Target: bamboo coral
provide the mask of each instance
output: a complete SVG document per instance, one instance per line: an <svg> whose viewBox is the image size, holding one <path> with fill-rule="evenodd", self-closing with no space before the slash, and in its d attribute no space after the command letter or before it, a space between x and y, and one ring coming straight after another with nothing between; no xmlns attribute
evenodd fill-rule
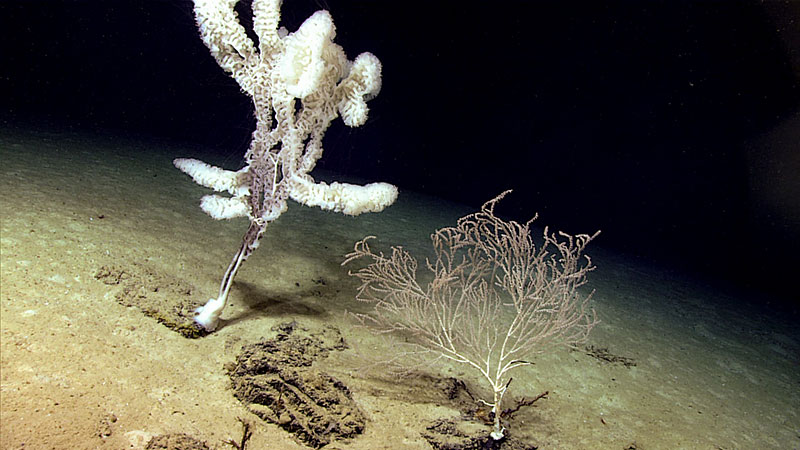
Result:
<svg viewBox="0 0 800 450"><path fill-rule="evenodd" d="M401 333L408 348L401 356L431 357L435 360L444 358L473 367L492 388L492 400L481 400L492 408L494 427L490 437L500 440L505 434L500 419L501 403L511 380L510 373L515 369L533 364L530 357L553 344L571 344L583 341L596 322L595 313L588 306L589 296L581 296L577 289L586 282L586 276L594 267L588 257L582 257L583 248L598 234L570 236L564 233L552 234L545 227L542 245L537 247L530 233L531 220L524 224L500 219L494 213L495 204L509 192L505 192L484 205L479 212L461 218L455 227L442 228L431 234L435 256L426 261L430 280L426 285L417 281L417 260L400 247L392 247L389 255L371 251L368 237L358 242L343 264L364 258L370 264L350 273L361 281L356 299L374 304L374 311L356 315L363 325L377 333ZM405 364L401 359L393 363Z"/></svg>
<svg viewBox="0 0 800 450"><path fill-rule="evenodd" d="M278 27L281 0L252 0L253 31L258 37L257 45L249 38L234 9L238 0L195 0L195 12L202 40L218 63L253 100L257 122L250 146L245 155L245 166L239 171L228 171L194 159L179 158L174 161L175 166L192 177L198 184L232 196L206 195L202 200L200 208L215 219L249 217L250 225L222 280L218 296L199 308L194 321L207 331L213 331L217 326L234 278L241 264L255 249L268 224L278 218L286 209L289 198L304 204L351 215L381 211L396 200L398 190L388 183L373 183L362 186L336 182L329 184L315 182L310 173L323 152L322 139L331 121L340 115L347 126L359 126L366 122L368 111L366 102L378 94L381 86L381 64L373 54L363 52L353 61L348 60L342 48L333 42L335 28L330 14L325 10L315 12L293 33Z"/></svg>

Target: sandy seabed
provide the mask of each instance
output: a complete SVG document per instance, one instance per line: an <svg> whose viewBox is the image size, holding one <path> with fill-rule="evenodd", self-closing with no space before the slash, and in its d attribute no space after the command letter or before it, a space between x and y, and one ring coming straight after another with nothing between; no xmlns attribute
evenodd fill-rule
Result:
<svg viewBox="0 0 800 450"><path fill-rule="evenodd" d="M366 419L362 433L328 443L324 449L429 449L425 430L438 420L464 415L441 392L443 380L458 379L478 395L487 393L476 374L461 366L440 366L399 381L364 363L393 350L361 328L344 312L365 307L354 300L356 283L339 264L354 242L369 234L385 245L399 245L424 256L432 230L452 223L470 209L406 192L385 212L352 218L294 204L266 233L261 245L238 273L221 329L205 338L187 339L118 299L121 287L96 278L102 267L124 267L132 277L156 276L187 287L200 304L217 293L219 281L246 227L246 221L213 221L196 206L205 191L171 165L176 156L205 158L198 151L177 146L59 133L0 131L1 282L0 287L0 448L9 449L143 449L151 437L183 432L215 448L234 448L224 441L242 437L241 419L252 424L247 449L309 448L279 424L262 421L233 395L229 370L244 346L275 337L280 324L293 323L309 331L335 329L347 344L317 359L311 368L343 382ZM515 416L509 431L518 441L545 449L800 449L800 333L793 318L758 307L747 298L724 293L698 282L589 246L598 269L590 275L590 289L597 290L592 301L601 321L588 340L594 351L560 349L538 356L532 368L516 372L510 395L518 397L550 393Z"/></svg>

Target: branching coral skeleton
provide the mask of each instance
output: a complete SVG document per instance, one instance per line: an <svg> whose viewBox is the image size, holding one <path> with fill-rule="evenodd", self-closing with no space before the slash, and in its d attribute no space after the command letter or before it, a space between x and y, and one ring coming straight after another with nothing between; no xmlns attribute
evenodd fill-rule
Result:
<svg viewBox="0 0 800 450"><path fill-rule="evenodd" d="M530 357L555 344L574 344L584 341L596 322L595 312L588 305L591 294L583 297L578 290L586 281L586 275L594 268L588 256L582 256L585 246L599 234L572 236L564 233L552 234L545 227L541 247L535 244L530 232L532 219L524 224L503 220L493 214L496 203L505 196L506 192L483 205L480 211L459 219L456 226L439 229L431 235L435 256L426 260L430 281L424 286L417 281L417 261L401 247L391 247L391 254L372 251L369 245L370 236L358 242L343 264L362 259L369 261L368 265L350 273L361 281L356 298L374 305L374 311L355 315L364 326L379 334L400 333L407 339L398 345L409 347L402 355L438 359L443 358L473 367L491 387L493 399L480 401L492 408L494 424L491 438L503 439L504 429L501 423L501 403L508 389L512 370L533 364Z"/></svg>
<svg viewBox="0 0 800 450"><path fill-rule="evenodd" d="M353 127L365 124L368 112L366 102L378 94L381 86L381 64L373 54L363 52L353 61L348 60L342 48L334 43L335 27L328 11L317 11L292 33L279 26L281 0L252 0L253 30L258 38L258 44L252 41L238 19L235 7L237 0L195 0L195 12L202 39L219 65L235 79L245 93L252 98L257 122L250 146L245 155L245 167L238 171L228 171L194 159L179 158L174 161L175 166L192 177L199 184L219 192L227 192L232 196L205 195L200 208L215 219L249 217L250 225L222 280L218 296L199 308L194 321L208 332L216 329L234 278L241 265L255 249L268 224L278 218L286 209L289 198L303 204L350 215L381 211L396 200L398 190L388 183L373 183L362 186L336 182L329 184L315 181L309 174L323 153L322 138L332 120L340 115L347 126Z"/></svg>

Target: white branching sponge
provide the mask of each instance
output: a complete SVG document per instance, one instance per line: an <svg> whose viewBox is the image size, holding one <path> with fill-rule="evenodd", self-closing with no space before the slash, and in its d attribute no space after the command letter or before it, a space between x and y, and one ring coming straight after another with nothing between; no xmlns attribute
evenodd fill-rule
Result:
<svg viewBox="0 0 800 450"><path fill-rule="evenodd" d="M281 0L252 0L253 31L258 37L258 44L253 42L239 21L235 7L237 0L195 0L195 14L202 39L221 68L231 75L253 101L257 123L250 146L245 155L245 166L239 171L230 171L193 159L179 158L174 161L175 166L192 177L198 184L232 196L207 195L202 198L201 209L215 219L249 217L250 226L222 281L219 296L199 309L195 321L207 331L213 331L216 327L234 277L240 265L256 247L268 223L278 218L286 210L288 198L303 204L350 215L380 211L395 201L398 189L387 183L373 183L363 186L340 183L316 183L310 173L323 152L322 139L331 121L340 115L347 126L360 126L366 122L368 111L366 102L377 95L381 86L381 65L376 56L363 52L353 61L348 60L343 49L333 42L336 28L328 11L318 11L311 16L293 33L279 26Z"/></svg>

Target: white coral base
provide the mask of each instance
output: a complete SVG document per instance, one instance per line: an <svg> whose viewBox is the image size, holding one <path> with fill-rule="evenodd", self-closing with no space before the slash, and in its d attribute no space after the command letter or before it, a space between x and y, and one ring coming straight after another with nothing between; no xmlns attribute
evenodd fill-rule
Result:
<svg viewBox="0 0 800 450"><path fill-rule="evenodd" d="M208 332L211 332L215 330L218 324L220 316L225 305L225 299L215 299L211 298L204 306L200 307L195 310L196 315L194 319L194 322L199 325Z"/></svg>

